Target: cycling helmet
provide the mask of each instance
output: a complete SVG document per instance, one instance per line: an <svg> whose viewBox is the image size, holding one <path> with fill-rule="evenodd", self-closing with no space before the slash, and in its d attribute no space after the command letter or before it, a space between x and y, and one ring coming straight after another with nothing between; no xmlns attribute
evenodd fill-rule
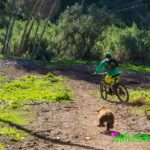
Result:
<svg viewBox="0 0 150 150"><path fill-rule="evenodd" d="M107 58L112 58L112 54L109 52L107 52L105 56Z"/></svg>

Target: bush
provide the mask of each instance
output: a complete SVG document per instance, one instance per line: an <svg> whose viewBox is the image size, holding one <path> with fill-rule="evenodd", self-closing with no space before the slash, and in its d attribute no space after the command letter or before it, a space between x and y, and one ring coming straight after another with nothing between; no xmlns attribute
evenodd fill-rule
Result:
<svg viewBox="0 0 150 150"><path fill-rule="evenodd" d="M99 41L97 42L97 46L99 46L103 51L103 55L105 52L106 51L110 51L115 55L117 59L121 60L128 61L135 63L142 63L149 64L150 62L150 45L148 41L150 40L150 31L145 30L141 30L135 25L137 24L133 24L132 27L128 27L124 28L124 29L113 26L107 28L103 33L103 37L105 37L103 41Z"/></svg>
<svg viewBox="0 0 150 150"><path fill-rule="evenodd" d="M66 9L64 13L62 13L59 19L57 31L58 40L57 42L59 53L62 56L74 58L85 59L94 58L98 56L99 58L100 54L100 51L95 47L95 43L96 43L98 39L101 39L101 34L104 29L110 24L114 21L114 16L110 15L106 15L106 11L107 12L105 8L100 9L95 6L96 5L91 5L86 13L82 13L82 8L79 4L75 4L75 5ZM103 14L105 17L102 18ZM96 13L93 12L95 11Z"/></svg>
<svg viewBox="0 0 150 150"><path fill-rule="evenodd" d="M49 60L55 53L54 45L55 37L54 33L55 29L55 25L49 22L44 35L42 39L41 40L40 36L43 30L45 22L43 21L41 21L41 26L40 24L39 30L37 34L37 36L35 39L35 33L37 25L37 22L35 22L29 38L28 43L24 45L24 48L25 50L23 55L27 57L38 59L44 59ZM26 23L26 21L17 20L15 23L12 34L12 36L9 48L10 54L11 55L15 56L19 54L19 48L21 40ZM0 31L0 49L2 49L4 41L6 30L2 29ZM37 52L37 47L39 47L39 49ZM31 26L31 21L30 24Z"/></svg>

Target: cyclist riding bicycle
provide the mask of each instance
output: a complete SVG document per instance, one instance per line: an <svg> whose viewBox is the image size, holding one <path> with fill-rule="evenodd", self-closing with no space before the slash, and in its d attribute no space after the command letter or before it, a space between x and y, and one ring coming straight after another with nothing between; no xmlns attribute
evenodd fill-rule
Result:
<svg viewBox="0 0 150 150"><path fill-rule="evenodd" d="M119 79L121 72L118 67L119 67L118 62L112 57L111 53L108 52L105 57L106 57L105 59L101 61L98 67L99 68L97 68L95 73L98 74L103 71L106 70L107 72L107 74L105 78L105 81L108 86L109 90L109 94L112 94L112 90L110 84L113 83L118 83L119 81Z"/></svg>

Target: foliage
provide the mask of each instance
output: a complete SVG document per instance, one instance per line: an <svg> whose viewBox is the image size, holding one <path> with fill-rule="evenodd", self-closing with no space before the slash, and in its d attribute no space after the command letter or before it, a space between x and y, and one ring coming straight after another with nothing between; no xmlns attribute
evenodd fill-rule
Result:
<svg viewBox="0 0 150 150"><path fill-rule="evenodd" d="M26 53L23 54L25 57L46 60L50 60L55 54L55 48L54 50L55 45L53 44L55 40L55 25L50 23L49 21L49 23L43 38L42 39L39 37L44 27L44 21L41 21L41 24L39 30L37 34L37 38L35 40L35 33L37 25L37 22L35 21L33 29L30 36L29 41L27 45L25 45ZM15 56L19 54L19 46L23 32L23 30L25 27L26 21L23 21L19 20L21 21L16 21L14 27L13 31L10 45L9 50L10 48L10 54L13 56ZM0 31L0 49L2 49L3 43L4 41L5 31L6 30L2 29ZM36 51L37 47L38 44L39 48L39 51ZM53 43L52 41L53 39ZM31 25L31 22L30 23Z"/></svg>
<svg viewBox="0 0 150 150"><path fill-rule="evenodd" d="M108 13L107 7L103 7L99 8L93 4L88 7L84 11L82 6L78 4L75 4L64 11L59 18L56 24L49 22L44 35L41 39L40 35L44 27L45 20L41 20L38 33L36 38L36 31L38 23L35 20L28 42L24 47L25 51L21 57L27 58L31 58L49 61L56 57L58 58L73 59L101 59L104 55L106 51L112 51L115 56L116 57L121 60L128 61L132 63L149 64L150 60L150 49L149 51L150 46L149 42L150 38L150 31L147 29L140 29L135 23L130 27L128 27L119 19L112 13ZM25 27L26 21L20 20L16 20L13 30L10 46L9 48L11 56L19 56L19 45L21 41L22 34ZM4 41L4 38L6 31L5 29L0 29L0 49L2 49ZM103 2L97 4L102 7ZM31 25L32 20L29 24ZM109 5L113 4L111 2Z"/></svg>
<svg viewBox="0 0 150 150"><path fill-rule="evenodd" d="M0 3L0 27L3 27L7 25L8 24L8 20L9 16L8 18L9 14L9 10L11 6L10 1L6 0L1 0Z"/></svg>
<svg viewBox="0 0 150 150"><path fill-rule="evenodd" d="M105 18L101 19L104 14L105 16L106 10L105 8L100 9L93 5L89 8L87 14L82 13L82 6L75 4L74 6L70 7L67 8L64 13L60 16L58 24L57 32L59 37L57 42L58 44L58 49L61 56L66 56L69 58L82 58L82 59L86 58L99 57L101 53L95 49L94 48L95 43L99 40L101 39L101 34L104 29L108 25L112 23L115 20L113 15L110 14L108 17L108 14ZM96 13L93 12L96 11Z"/></svg>
<svg viewBox="0 0 150 150"><path fill-rule="evenodd" d="M149 0L138 1L132 0L111 0L113 1L109 0L88 0L84 1L84 7L85 9L94 3L98 8L107 7L108 9L107 13L109 13L110 10L114 13L116 17L123 21L127 26L132 26L132 23L135 22L138 26L142 27L146 27L149 28L150 18L150 9ZM67 6L71 6L75 4L76 3L81 3L81 1L77 0L70 0L68 1L62 0L61 6L61 10L67 9L66 8ZM131 8L134 7L136 8Z"/></svg>
<svg viewBox="0 0 150 150"><path fill-rule="evenodd" d="M86 0L85 2L84 0L83 6L84 10L87 10L88 7L94 3L99 8L101 8L105 6L108 8L108 13L110 9L111 11L115 13L116 17L123 21L126 25L130 26L134 22L136 22L137 25L141 27L149 27L150 11L149 1L147 0L140 1L130 0L122 1L124 0L112 0L114 1L106 0ZM19 9L18 19L24 20L27 19L30 14L32 9L35 4L36 0L16 0L18 9ZM0 3L0 17L1 19L0 24L3 28L8 22L8 17L10 14L10 6L11 0L1 0ZM69 5L69 7L75 4L76 3L80 3L81 5L82 1L80 0L71 0L67 1L65 0L61 0L61 3L59 7L59 3L58 1L57 8L54 13L58 15L59 16ZM46 7L44 11L39 14L43 16L45 17L48 16L48 11L51 6L51 3L46 3ZM127 8L127 10L121 10L125 8ZM141 7L136 7L134 6L143 6ZM134 7L134 9L130 7Z"/></svg>
<svg viewBox="0 0 150 150"><path fill-rule="evenodd" d="M101 47L102 50L107 51L112 51L112 52L117 58L121 60L125 60L129 61L133 63L134 62L144 64L149 64L150 60L150 49L149 51L150 46L148 41L150 40L150 32L146 30L141 30L135 25L137 24L133 24L133 26L124 28L124 29L116 27L115 26L109 27L103 32L104 40L102 41L97 42L97 46Z"/></svg>

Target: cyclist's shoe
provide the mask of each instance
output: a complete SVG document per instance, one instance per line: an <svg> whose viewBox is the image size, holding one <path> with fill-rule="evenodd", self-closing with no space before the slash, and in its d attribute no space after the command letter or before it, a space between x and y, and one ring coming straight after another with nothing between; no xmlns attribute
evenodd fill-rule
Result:
<svg viewBox="0 0 150 150"><path fill-rule="evenodd" d="M110 88L108 92L107 90L107 94L112 95L113 93L112 89Z"/></svg>

